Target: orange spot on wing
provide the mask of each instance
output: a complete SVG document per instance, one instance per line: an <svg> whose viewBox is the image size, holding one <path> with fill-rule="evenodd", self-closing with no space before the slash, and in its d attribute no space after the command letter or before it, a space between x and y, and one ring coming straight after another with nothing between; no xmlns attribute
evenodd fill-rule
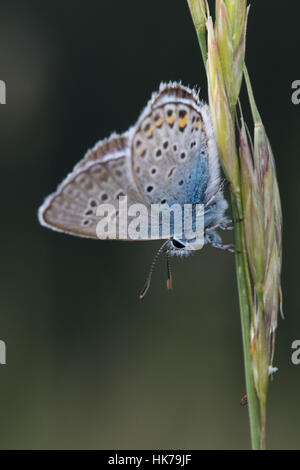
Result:
<svg viewBox="0 0 300 470"><path fill-rule="evenodd" d="M152 126L148 132L147 132L146 136L148 139L152 137L153 135L154 128Z"/></svg>
<svg viewBox="0 0 300 470"><path fill-rule="evenodd" d="M142 157L146 154L146 148L144 147L142 147L139 152L139 156Z"/></svg>
<svg viewBox="0 0 300 470"><path fill-rule="evenodd" d="M175 118L176 117L172 116L168 118L167 119L168 124L172 125L174 123L175 119Z"/></svg>
<svg viewBox="0 0 300 470"><path fill-rule="evenodd" d="M181 129L185 128L187 124L189 119L188 115L185 115L184 117L178 120L178 124L180 129Z"/></svg>

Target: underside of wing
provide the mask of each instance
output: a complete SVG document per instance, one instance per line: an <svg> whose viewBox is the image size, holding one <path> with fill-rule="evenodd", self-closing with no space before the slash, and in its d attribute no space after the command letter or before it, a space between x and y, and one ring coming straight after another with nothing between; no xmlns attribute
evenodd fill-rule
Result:
<svg viewBox="0 0 300 470"><path fill-rule="evenodd" d="M132 180L129 166L128 139L126 134L119 136L114 135L110 138L98 143L92 150L88 151L84 158L77 164L73 170L59 186L57 190L47 198L39 210L39 219L42 225L58 231L89 238L101 238L97 232L97 225L101 219L97 215L97 210L100 205L111 205L115 208L115 212L108 210L107 216L108 226L103 238L113 239L120 238L114 229L114 217L118 218L118 205L120 198L126 196L129 204L142 202L141 197Z"/></svg>
<svg viewBox="0 0 300 470"><path fill-rule="evenodd" d="M208 107L199 101L198 95L192 90L177 83L171 83L166 85L161 85L159 93L154 94L134 127L130 130L131 156L132 172L141 193L151 202L162 203L166 201L170 204L178 203L182 205L190 203L205 203L218 185L220 180L218 157Z"/></svg>
<svg viewBox="0 0 300 470"><path fill-rule="evenodd" d="M162 227L162 219L160 207L153 210L153 205L171 206L177 204L182 207L186 204L209 204L210 200L219 190L220 184L219 163L211 119L207 105L200 102L197 94L192 90L176 82L161 86L159 92L154 94L135 125L124 135L114 135L97 143L74 168L53 194L47 198L39 210L39 219L41 224L52 229L78 236L98 239L141 240L169 238L168 227ZM177 220L182 220L181 215L177 215Z"/></svg>

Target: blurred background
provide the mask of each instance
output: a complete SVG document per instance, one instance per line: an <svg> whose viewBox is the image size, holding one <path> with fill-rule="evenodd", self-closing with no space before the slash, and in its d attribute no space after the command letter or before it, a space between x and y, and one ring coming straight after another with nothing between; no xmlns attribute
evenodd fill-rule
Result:
<svg viewBox="0 0 300 470"><path fill-rule="evenodd" d="M2 0L0 6L0 78L7 84L7 104L0 106L1 190L2 194L1 253L0 338L7 344L7 365L0 366L0 449L242 449L250 446L247 408L238 404L245 391L240 323L233 255L207 247L186 260L173 262L174 291L166 291L166 267L162 260L156 268L151 289L143 303L137 299L154 253L161 242L136 243L104 242L81 239L53 232L39 226L36 213L39 206L90 147L113 131L125 131L136 119L160 81L181 80L183 84L201 86L201 98L207 99L206 82L196 37L186 2L178 0L126 1L72 0L41 2L34 0L23 2ZM284 260L282 277L285 319L278 322L275 363L279 370L269 388L268 417L268 447L272 449L300 449L300 367L291 363L291 343L300 337L300 317L297 297L299 250L300 107L291 103L291 82L300 78L300 65L297 57L300 4L294 0L283 10L280 1L251 1L247 43L247 62L257 102L274 150L284 212Z"/></svg>

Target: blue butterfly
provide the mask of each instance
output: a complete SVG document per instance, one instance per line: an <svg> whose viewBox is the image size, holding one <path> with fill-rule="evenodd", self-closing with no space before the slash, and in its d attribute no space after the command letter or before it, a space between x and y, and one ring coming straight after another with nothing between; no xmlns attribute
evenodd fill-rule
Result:
<svg viewBox="0 0 300 470"><path fill-rule="evenodd" d="M168 288L172 287L172 281L169 260L170 255L186 256L206 243L223 250L234 251L231 245L223 245L220 235L215 230L219 228L224 230L231 228L229 219L225 214L228 204L223 195L224 185L221 178L218 154L211 118L208 106L199 100L198 93L175 82L161 85L158 93L154 93L134 126L122 135L112 134L109 138L98 142L83 158L59 186L57 190L47 198L39 210L39 219L41 224L55 230L83 237L106 239L133 240L166 239L154 258L145 286L141 293L140 298L144 297L149 287L155 263L161 253L167 254L168 276ZM182 229L186 221L183 209L185 205L190 205L193 215L189 230L195 229L199 207L202 207L203 239L201 244L197 238L191 239L183 232L181 236L175 227L178 222ZM163 218L160 214L163 207L169 208L173 206L183 210L179 213L169 212L169 236L164 236Z"/></svg>

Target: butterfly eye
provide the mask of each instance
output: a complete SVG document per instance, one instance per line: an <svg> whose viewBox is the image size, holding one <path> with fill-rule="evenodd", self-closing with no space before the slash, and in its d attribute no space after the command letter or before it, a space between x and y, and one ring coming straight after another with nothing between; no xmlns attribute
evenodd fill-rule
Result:
<svg viewBox="0 0 300 470"><path fill-rule="evenodd" d="M172 242L173 246L177 249L181 249L185 248L185 245L181 242L179 240L173 239Z"/></svg>

